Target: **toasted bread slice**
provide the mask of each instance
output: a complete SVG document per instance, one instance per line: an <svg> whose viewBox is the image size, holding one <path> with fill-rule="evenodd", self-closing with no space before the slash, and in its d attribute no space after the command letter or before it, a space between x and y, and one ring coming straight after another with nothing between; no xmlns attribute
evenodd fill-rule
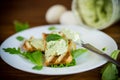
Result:
<svg viewBox="0 0 120 80"><path fill-rule="evenodd" d="M23 45L23 47L22 45L23 50L31 52L36 50L35 49L33 46L32 47L28 40L26 40Z"/></svg>
<svg viewBox="0 0 120 80"><path fill-rule="evenodd" d="M64 34L60 33L60 34L67 42L66 43L68 47L67 48L65 53L59 55L55 55L45 56L45 65L47 66L55 64L64 64L72 62L73 58L71 54L71 50L72 50L76 49L76 45L72 40L68 40L65 36ZM36 48L33 44L32 46L31 41L35 38L33 37L32 37L28 40L25 41L22 47L23 49L30 52L38 50L46 52L45 51L47 50L47 46L46 37L50 34L43 33L42 36L43 37L42 41L43 43L41 48L41 44L39 48Z"/></svg>
<svg viewBox="0 0 120 80"><path fill-rule="evenodd" d="M76 47L75 43L74 43L70 40L68 40L68 48L66 52L60 55L54 55L47 57L45 55L45 65L47 66L55 64L64 64L72 62L73 58L71 54L71 50L76 49ZM43 37L46 43L46 39L46 38L48 34L45 34L44 32ZM63 36L64 38L64 35ZM46 44L46 45L47 45L48 44Z"/></svg>
<svg viewBox="0 0 120 80"><path fill-rule="evenodd" d="M43 40L39 40L34 38L35 37L31 37L30 39L25 41L22 47L25 51L27 51L32 52L37 50L44 51L45 49L45 45Z"/></svg>
<svg viewBox="0 0 120 80"><path fill-rule="evenodd" d="M56 55L47 57L46 59L45 57L45 65L48 66L54 64L64 64L72 62L73 58L71 54L71 45L70 47L71 43L71 40L69 44L68 47L69 45L67 52L61 55L57 56Z"/></svg>

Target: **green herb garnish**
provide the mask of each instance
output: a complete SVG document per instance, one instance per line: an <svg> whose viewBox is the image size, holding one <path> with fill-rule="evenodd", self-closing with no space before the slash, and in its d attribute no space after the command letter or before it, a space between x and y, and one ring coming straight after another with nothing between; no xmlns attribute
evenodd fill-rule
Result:
<svg viewBox="0 0 120 80"><path fill-rule="evenodd" d="M77 49L72 51L72 56L75 58L79 57L80 55L87 52L89 50L85 49L81 48L82 49Z"/></svg>
<svg viewBox="0 0 120 80"><path fill-rule="evenodd" d="M16 39L19 41L23 41L24 39L25 38L21 36L17 36Z"/></svg>
<svg viewBox="0 0 120 80"><path fill-rule="evenodd" d="M21 54L20 48L16 49L17 48L3 48L4 51L9 53L10 54Z"/></svg>
<svg viewBox="0 0 120 80"><path fill-rule="evenodd" d="M102 47L102 51L106 51L107 48L105 46L103 49Z"/></svg>
<svg viewBox="0 0 120 80"><path fill-rule="evenodd" d="M60 35L56 34L49 34L46 38L46 40L47 42L52 41L58 40L62 38Z"/></svg>
<svg viewBox="0 0 120 80"><path fill-rule="evenodd" d="M76 64L76 60L74 58L71 63L69 63L65 64L66 67L75 66Z"/></svg>
<svg viewBox="0 0 120 80"><path fill-rule="evenodd" d="M35 66L31 69L40 70L44 67L42 66Z"/></svg>
<svg viewBox="0 0 120 80"><path fill-rule="evenodd" d="M56 30L56 27L52 26L47 29L49 30Z"/></svg>
<svg viewBox="0 0 120 80"><path fill-rule="evenodd" d="M50 65L50 67L57 68L61 68L66 67L75 66L76 64L76 62L74 58L71 63L61 64L54 64Z"/></svg>
<svg viewBox="0 0 120 80"><path fill-rule="evenodd" d="M112 63L108 62L110 63L108 63L103 67L101 71L102 75L102 80L118 80L118 70L116 65ZM111 57L116 60L118 55L120 51L120 50L116 50L112 52Z"/></svg>
<svg viewBox="0 0 120 80"><path fill-rule="evenodd" d="M17 50L16 48L6 48L2 49L6 52L8 52L10 54L17 54L21 55L32 62L33 63L36 65L32 68L34 69L39 70L41 70L43 66L43 56L42 52L38 51L32 52L21 52L19 47Z"/></svg>
<svg viewBox="0 0 120 80"><path fill-rule="evenodd" d="M19 32L29 28L29 24L27 23L23 23L16 21L14 23L16 32Z"/></svg>
<svg viewBox="0 0 120 80"><path fill-rule="evenodd" d="M26 52L25 57L27 57L27 59L28 59L33 63L37 65L32 68L38 70L42 69L43 65L43 57L42 52L38 51L36 51L31 53L27 53Z"/></svg>

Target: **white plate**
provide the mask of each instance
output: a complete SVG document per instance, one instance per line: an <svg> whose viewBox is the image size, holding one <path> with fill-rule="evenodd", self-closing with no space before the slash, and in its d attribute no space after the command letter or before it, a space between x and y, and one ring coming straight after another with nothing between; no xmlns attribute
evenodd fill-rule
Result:
<svg viewBox="0 0 120 80"><path fill-rule="evenodd" d="M90 70L98 67L106 63L106 59L105 59L98 55L94 53L85 53L88 55L82 55L76 59L77 63L77 65L72 67L58 68L43 67L43 69L41 70L34 70L31 68L35 65L27 61L18 55L12 55L7 53L3 51L3 48L14 47L18 48L19 47L22 45L22 42L19 41L15 38L18 36L22 36L28 39L32 36L34 36L36 38L41 38L43 32L46 33L52 32L51 31L47 29L52 25L47 25L45 26L40 26L33 28L17 33L5 40L2 44L0 48L0 53L1 57L6 63L15 68L20 70L32 73L48 75L62 75L73 74L82 72ZM69 28L79 33L81 37L81 39L85 42L89 43L93 45L99 49L103 49L101 48L105 47L107 48L106 53L110 55L110 54L112 51L117 49L117 46L115 41L110 37L106 34L100 31L86 28L84 26L84 28L80 26L66 25L55 25L55 26L59 31L62 28Z"/></svg>

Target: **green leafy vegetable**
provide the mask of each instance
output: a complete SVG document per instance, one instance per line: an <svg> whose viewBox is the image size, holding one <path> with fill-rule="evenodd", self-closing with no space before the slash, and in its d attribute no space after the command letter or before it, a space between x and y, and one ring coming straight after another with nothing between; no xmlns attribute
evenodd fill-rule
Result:
<svg viewBox="0 0 120 80"><path fill-rule="evenodd" d="M109 63L106 64L101 71L102 75L102 80L117 80L118 78L118 73L117 66L114 64L109 62ZM120 50L116 50L112 52L111 56L113 59L117 59L118 53L119 55Z"/></svg>
<svg viewBox="0 0 120 80"><path fill-rule="evenodd" d="M38 70L42 69L43 65L43 61L42 63L43 59L43 56L41 52L40 51L36 51L31 53L26 53L25 56L26 57L33 63L37 65L33 67L33 69L37 69Z"/></svg>
<svg viewBox="0 0 120 80"><path fill-rule="evenodd" d="M20 32L21 31L29 28L29 24L27 23L21 23L17 21L14 22L16 32Z"/></svg>
<svg viewBox="0 0 120 80"><path fill-rule="evenodd" d="M75 66L76 64L76 60L74 58L71 63L69 63L65 64L66 67Z"/></svg>
<svg viewBox="0 0 120 80"><path fill-rule="evenodd" d="M72 56L75 58L79 57L80 55L87 52L89 50L85 49L81 48L82 49L77 49L72 51Z"/></svg>
<svg viewBox="0 0 120 80"><path fill-rule="evenodd" d="M29 53L31 52L21 52L19 47L18 49L15 48L7 48L5 49L6 48L2 49L6 52L9 52L9 54L20 54L21 55L32 62L33 63L36 65L32 68L38 70L42 69L43 65L43 57L42 52L38 51L33 52Z"/></svg>
<svg viewBox="0 0 120 80"><path fill-rule="evenodd" d="M103 49L102 47L102 51L106 51L107 48L105 46Z"/></svg>
<svg viewBox="0 0 120 80"><path fill-rule="evenodd" d="M25 38L21 36L17 36L16 39L20 41L23 41L24 39Z"/></svg>
<svg viewBox="0 0 120 80"><path fill-rule="evenodd" d="M6 52L9 52L11 54L21 54L20 48L16 49L17 48L4 48L2 49Z"/></svg>
<svg viewBox="0 0 120 80"><path fill-rule="evenodd" d="M47 42L52 41L58 40L62 38L60 35L56 34L49 34L46 38L46 40Z"/></svg>
<svg viewBox="0 0 120 80"><path fill-rule="evenodd" d="M66 67L75 66L76 64L76 62L74 58L71 63L63 64L54 64L50 65L50 67L57 68L61 68Z"/></svg>
<svg viewBox="0 0 120 80"><path fill-rule="evenodd" d="M52 26L47 29L49 30L56 30L56 27Z"/></svg>
<svg viewBox="0 0 120 80"><path fill-rule="evenodd" d="M40 70L44 67L42 66L35 66L31 69Z"/></svg>

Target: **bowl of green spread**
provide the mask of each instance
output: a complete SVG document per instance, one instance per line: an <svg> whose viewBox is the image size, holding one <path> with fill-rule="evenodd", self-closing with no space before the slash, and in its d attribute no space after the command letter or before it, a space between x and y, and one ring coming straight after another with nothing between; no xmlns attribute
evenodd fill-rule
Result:
<svg viewBox="0 0 120 80"><path fill-rule="evenodd" d="M100 29L104 29L108 27L120 19L120 1L118 0L73 0L72 5L72 10L75 15L75 16L79 22L79 23L87 26L93 28L98 29L102 30Z"/></svg>

